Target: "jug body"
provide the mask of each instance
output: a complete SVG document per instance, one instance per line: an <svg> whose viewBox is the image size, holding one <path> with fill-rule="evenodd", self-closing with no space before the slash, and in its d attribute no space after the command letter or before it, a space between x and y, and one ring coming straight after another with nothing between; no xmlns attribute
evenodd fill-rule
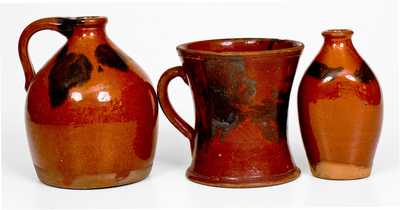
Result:
<svg viewBox="0 0 400 210"><path fill-rule="evenodd" d="M322 33L325 38L323 47L304 75L300 84L298 95L298 108L301 131L305 148L313 175L320 178L331 179L357 179L366 177L370 175L374 155L380 131L383 111L381 91L377 80L372 71L357 52L351 41L352 30L329 30Z"/></svg>
<svg viewBox="0 0 400 210"><path fill-rule="evenodd" d="M20 54L26 75L32 74L31 79L27 75L26 128L31 152L35 168L39 179L46 184L63 188L86 189L108 187L127 184L139 181L145 178L150 172L154 155L157 133L157 106L155 92L148 77L138 65L115 46L107 37L104 30L106 17L81 17L79 18L49 18L38 20L27 27L21 37L20 46ZM44 26L60 32L69 39L63 48L45 64L43 68L36 74L26 64L26 52L24 44L35 31L42 30Z"/></svg>
<svg viewBox="0 0 400 210"><path fill-rule="evenodd" d="M178 51L184 64L179 69L191 88L194 100L196 115L195 125L191 135L193 160L191 165L187 171L188 178L196 182L208 185L224 187L253 187L273 185L287 182L295 179L299 174L299 170L292 161L287 144L286 128L287 114L290 92L298 60L303 47L302 43L286 40L264 39L226 39L195 42L179 46ZM161 103L164 112L168 113L166 106ZM159 97L163 95L159 90Z"/></svg>

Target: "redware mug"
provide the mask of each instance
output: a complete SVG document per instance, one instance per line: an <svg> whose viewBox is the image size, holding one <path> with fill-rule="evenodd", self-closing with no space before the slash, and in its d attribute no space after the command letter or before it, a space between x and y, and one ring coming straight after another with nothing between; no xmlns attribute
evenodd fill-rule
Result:
<svg viewBox="0 0 400 210"><path fill-rule="evenodd" d="M222 187L254 187L274 185L288 182L297 178L301 172L292 161L287 144L286 129L287 114L290 92L298 61L304 45L298 41L261 38L240 38L238 39L220 39L195 42L180 45L176 48L183 61L183 65L171 68L162 75L158 84L158 95L160 104L165 114L172 124L189 139L193 158L192 163L187 172L187 177L195 182L207 185ZM193 128L180 117L173 108L168 98L167 87L170 81L176 77L181 77L191 88L194 100L196 114L195 127Z"/></svg>

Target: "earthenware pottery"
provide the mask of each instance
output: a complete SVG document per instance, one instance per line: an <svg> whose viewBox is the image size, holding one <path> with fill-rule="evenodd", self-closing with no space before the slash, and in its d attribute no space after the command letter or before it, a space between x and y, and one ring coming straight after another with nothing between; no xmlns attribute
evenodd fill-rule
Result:
<svg viewBox="0 0 400 210"><path fill-rule="evenodd" d="M382 98L379 84L371 70L354 48L351 38L353 33L351 30L327 30L322 33L325 39L324 45L306 72L301 82L298 94L298 111L302 135L306 151L312 172L314 176L327 179L355 179L369 177L381 127L382 115Z"/></svg>
<svg viewBox="0 0 400 210"><path fill-rule="evenodd" d="M291 181L298 177L300 172L292 161L287 144L286 127L289 96L298 60L303 48L303 44L297 41L260 38L245 38L241 39L225 39L194 42L181 45L177 47L179 54L183 61L183 65L169 69L161 77L158 84L158 93L159 101L164 112L173 125L185 135L190 141L193 159L191 165L187 171L187 177L195 182L207 185L222 187L256 187L274 185ZM177 115L169 102L167 90L168 83L175 77L181 77L191 88L194 99L196 114L195 128L193 128Z"/></svg>
<svg viewBox="0 0 400 210"><path fill-rule="evenodd" d="M19 53L26 79L25 88L28 94L26 104L26 128L35 169L40 180L46 184L58 187L79 189L100 188L121 185L136 182L145 178L150 172L154 155L157 131L157 101L156 94L147 76L139 66L115 46L107 37L105 33L105 26L107 21L106 17L80 17L76 18L46 18L35 21L25 28L20 38L19 45ZM47 29L57 31L64 35L68 40L64 47L51 58L36 75L33 69L27 51L28 42L31 36L38 31Z"/></svg>

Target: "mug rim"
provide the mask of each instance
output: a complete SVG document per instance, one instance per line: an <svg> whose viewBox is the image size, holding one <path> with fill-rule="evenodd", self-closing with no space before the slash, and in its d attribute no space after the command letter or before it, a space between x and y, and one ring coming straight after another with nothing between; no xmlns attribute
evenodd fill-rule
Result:
<svg viewBox="0 0 400 210"><path fill-rule="evenodd" d="M287 39L269 38L223 38L221 39L214 39L202 40L184 43L177 46L176 48L180 56L184 57L191 56L250 56L278 55L280 54L283 55L300 54L304 48L304 44L299 41ZM210 50L205 50L193 49L188 46L201 43L214 42L228 42L226 41L235 42L258 41L270 41L289 42L294 46L279 49L267 50L251 50L233 51L217 52Z"/></svg>

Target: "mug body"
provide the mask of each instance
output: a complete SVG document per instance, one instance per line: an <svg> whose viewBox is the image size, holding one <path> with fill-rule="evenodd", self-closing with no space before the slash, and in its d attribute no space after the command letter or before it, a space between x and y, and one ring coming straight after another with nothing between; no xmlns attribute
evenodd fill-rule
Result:
<svg viewBox="0 0 400 210"><path fill-rule="evenodd" d="M183 68L192 91L195 105L196 117L193 139L193 161L187 172L188 178L196 182L208 185L224 187L252 187L273 185L288 182L298 177L300 172L293 162L287 144L286 128L289 98L298 60L303 48L303 43L289 40L251 38L243 39L226 39L202 41L185 44L178 46L178 50L183 62Z"/></svg>

